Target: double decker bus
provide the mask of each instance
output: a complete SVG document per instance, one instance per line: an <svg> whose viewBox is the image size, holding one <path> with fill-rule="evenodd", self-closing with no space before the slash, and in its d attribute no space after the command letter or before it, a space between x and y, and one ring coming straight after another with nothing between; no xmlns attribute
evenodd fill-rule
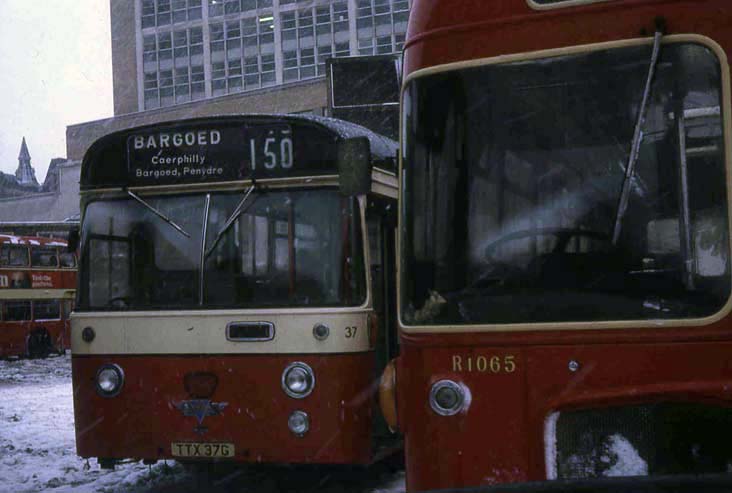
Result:
<svg viewBox="0 0 732 493"><path fill-rule="evenodd" d="M732 50L732 8L727 0L523 0L447 2L414 0L404 53L400 179L399 274L400 357L396 361L396 423L404 434L408 490L415 491L528 481L729 472L732 459L729 431L732 420L732 318L730 314L730 54Z"/></svg>
<svg viewBox="0 0 732 493"><path fill-rule="evenodd" d="M71 312L76 284L76 254L67 250L67 241L59 239L27 236L0 235L0 357L44 357L53 351L60 354L70 347L70 331L69 316Z"/></svg>
<svg viewBox="0 0 732 493"><path fill-rule="evenodd" d="M83 457L97 457L102 467L112 467L121 459L227 460L245 463L275 463L366 464L397 446L379 413L376 399L378 376L396 349L395 310L396 142L355 125L329 118L254 115L185 120L125 130L103 137L91 146L82 162L81 185L80 283L72 325L72 362L77 453Z"/></svg>

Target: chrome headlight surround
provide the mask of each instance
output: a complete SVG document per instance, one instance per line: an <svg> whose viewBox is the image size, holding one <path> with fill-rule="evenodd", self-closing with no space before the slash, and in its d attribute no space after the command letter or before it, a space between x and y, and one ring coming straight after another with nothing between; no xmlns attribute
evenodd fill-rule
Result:
<svg viewBox="0 0 732 493"><path fill-rule="evenodd" d="M310 366L302 362L294 362L286 367L282 374L281 381L281 385L284 392L289 396L296 399L301 399L306 397L311 394L315 386L315 376L313 371ZM303 390L293 389L293 378L299 378L304 384Z"/></svg>
<svg viewBox="0 0 732 493"><path fill-rule="evenodd" d="M451 380L444 379L437 382L432 385L429 396L429 403L432 410L437 414L443 416L451 416L456 414L462 410L465 402L465 391L461 385Z"/></svg>
<svg viewBox="0 0 732 493"><path fill-rule="evenodd" d="M103 364L96 373L95 382L95 387L98 394L103 397L108 398L117 396L121 391L124 385L125 376L124 372L120 366L116 364ZM111 388L108 384L103 386L103 382L111 383Z"/></svg>

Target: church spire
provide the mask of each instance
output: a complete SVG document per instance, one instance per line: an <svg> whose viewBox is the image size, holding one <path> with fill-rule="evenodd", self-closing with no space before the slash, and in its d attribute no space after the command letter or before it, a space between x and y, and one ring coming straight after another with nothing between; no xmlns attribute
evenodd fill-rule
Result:
<svg viewBox="0 0 732 493"><path fill-rule="evenodd" d="M31 159L24 136L23 136L20 152L18 158L19 164L15 174L15 175L20 185L30 185L39 186L35 176L35 172L31 164Z"/></svg>

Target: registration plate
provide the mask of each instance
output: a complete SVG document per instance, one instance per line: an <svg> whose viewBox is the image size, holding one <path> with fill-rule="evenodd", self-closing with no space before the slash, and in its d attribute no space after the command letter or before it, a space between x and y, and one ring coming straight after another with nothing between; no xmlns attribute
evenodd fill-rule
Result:
<svg viewBox="0 0 732 493"><path fill-rule="evenodd" d="M233 458L235 451L234 444L230 443L181 442L172 442L171 447L172 455L176 457L211 458Z"/></svg>

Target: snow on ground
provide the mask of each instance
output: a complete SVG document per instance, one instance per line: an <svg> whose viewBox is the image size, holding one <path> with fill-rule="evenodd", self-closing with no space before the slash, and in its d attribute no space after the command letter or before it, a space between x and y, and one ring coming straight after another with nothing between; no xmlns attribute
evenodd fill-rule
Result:
<svg viewBox="0 0 732 493"><path fill-rule="evenodd" d="M76 456L74 430L70 359L68 355L40 360L0 361L0 492L36 492L41 491L90 493L95 492L109 493L186 492L203 491L265 493L288 491L387 493L404 492L404 474L379 465L368 469L328 468L239 468L221 472L214 471L206 480L174 462L157 464L151 467L136 463L121 464L112 471L100 469L94 460L86 461Z"/></svg>

